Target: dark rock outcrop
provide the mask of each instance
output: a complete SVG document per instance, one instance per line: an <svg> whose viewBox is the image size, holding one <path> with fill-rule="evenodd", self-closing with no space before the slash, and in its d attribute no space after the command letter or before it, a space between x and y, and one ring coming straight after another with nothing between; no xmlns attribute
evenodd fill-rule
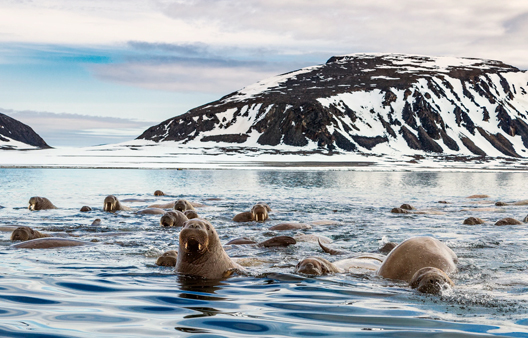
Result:
<svg viewBox="0 0 528 338"><path fill-rule="evenodd" d="M22 123L17 120L10 117L4 114L0 113L0 141L6 142L8 148L10 139L25 143L25 144L43 149L51 148L32 128L27 125Z"/></svg>

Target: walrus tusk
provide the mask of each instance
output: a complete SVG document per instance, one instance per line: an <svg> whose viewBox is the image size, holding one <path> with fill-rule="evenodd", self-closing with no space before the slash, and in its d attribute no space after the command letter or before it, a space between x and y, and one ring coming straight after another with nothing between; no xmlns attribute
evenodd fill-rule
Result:
<svg viewBox="0 0 528 338"><path fill-rule="evenodd" d="M186 242L185 244L185 248L187 251L188 247L188 242Z"/></svg>
<svg viewBox="0 0 528 338"><path fill-rule="evenodd" d="M198 246L198 250L201 251L202 247L202 246L199 242Z"/></svg>
<svg viewBox="0 0 528 338"><path fill-rule="evenodd" d="M256 215L256 221L258 222L259 221L259 217L257 213Z"/></svg>

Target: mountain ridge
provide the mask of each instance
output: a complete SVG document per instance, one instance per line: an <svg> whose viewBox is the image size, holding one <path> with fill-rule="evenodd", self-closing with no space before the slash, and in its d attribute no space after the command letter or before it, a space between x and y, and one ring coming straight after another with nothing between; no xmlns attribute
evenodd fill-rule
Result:
<svg viewBox="0 0 528 338"><path fill-rule="evenodd" d="M359 152L369 154L439 154L460 156L499 156L522 157L528 147L528 76L526 72L498 61L468 58L435 57L395 54L352 54L332 57L324 64L305 68L263 80L149 128L137 138L157 141L175 141L182 145L207 146L216 145L255 148L270 147L282 150L345 152Z"/></svg>
<svg viewBox="0 0 528 338"><path fill-rule="evenodd" d="M9 149L24 148L27 146L31 146L43 149L47 149L51 148L31 127L21 122L2 113L0 113L0 149Z"/></svg>

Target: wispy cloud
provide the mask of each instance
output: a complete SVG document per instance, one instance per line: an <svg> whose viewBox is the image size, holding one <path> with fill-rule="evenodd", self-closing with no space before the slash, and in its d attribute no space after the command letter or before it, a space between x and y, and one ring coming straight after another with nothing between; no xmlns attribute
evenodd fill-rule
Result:
<svg viewBox="0 0 528 338"><path fill-rule="evenodd" d="M103 117L73 114L30 111L17 111L0 108L0 112L5 114L29 126L45 140L50 146L89 146L104 143L115 143L122 142L133 139L140 135L145 129L152 125L159 123L159 121L139 121L123 118Z"/></svg>

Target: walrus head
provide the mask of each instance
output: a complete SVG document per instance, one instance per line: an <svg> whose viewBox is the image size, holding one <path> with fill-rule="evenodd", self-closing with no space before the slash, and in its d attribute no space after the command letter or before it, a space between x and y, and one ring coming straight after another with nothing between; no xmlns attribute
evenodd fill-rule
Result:
<svg viewBox="0 0 528 338"><path fill-rule="evenodd" d="M174 209L179 211L184 212L187 210L193 210L193 209L189 202L183 199L182 199L175 201Z"/></svg>
<svg viewBox="0 0 528 338"><path fill-rule="evenodd" d="M161 266L176 266L177 258L178 254L175 250L171 250L164 253L159 257L158 258L156 262L156 265Z"/></svg>
<svg viewBox="0 0 528 338"><path fill-rule="evenodd" d="M17 228L12 232L11 236L11 240L14 241L16 240L25 241L36 238L34 236L35 231L29 227L25 226L22 226Z"/></svg>
<svg viewBox="0 0 528 338"><path fill-rule="evenodd" d="M108 211L110 212L115 211L117 210L118 200L114 195L108 195L104 200L104 211Z"/></svg>
<svg viewBox="0 0 528 338"><path fill-rule="evenodd" d="M160 225L163 226L183 226L184 224L188 219L185 214L184 215L181 211L175 210L173 211L169 211L164 214L160 219Z"/></svg>
<svg viewBox="0 0 528 338"><path fill-rule="evenodd" d="M210 246L217 245L213 242L218 241L218 236L213 226L207 221L199 219L193 219L185 222L184 227L180 232L179 241L180 249L186 257L192 260L199 258L206 252L208 251Z"/></svg>
<svg viewBox="0 0 528 338"><path fill-rule="evenodd" d="M154 192L154 196L165 196L165 195L161 190L157 190Z"/></svg>
<svg viewBox="0 0 528 338"><path fill-rule="evenodd" d="M434 267L424 267L416 272L413 276L409 284L411 288L416 289L422 293L435 294L440 294L443 289L447 286L452 286L453 288L454 284L450 278L446 275L444 271Z"/></svg>
<svg viewBox="0 0 528 338"><path fill-rule="evenodd" d="M28 209L31 210L38 210L38 206L39 202L41 199L41 197L38 197L34 196L36 197L31 197L29 201Z"/></svg>
<svg viewBox="0 0 528 338"><path fill-rule="evenodd" d="M251 212L255 220L255 221L260 222L258 221L263 222L268 219L268 211L265 205L259 204L257 204L252 207Z"/></svg>
<svg viewBox="0 0 528 338"><path fill-rule="evenodd" d="M331 271L326 264L332 264L327 261L323 259L316 257L308 257L299 262L296 266L295 271L302 274L311 275L321 276L322 275L327 274Z"/></svg>

